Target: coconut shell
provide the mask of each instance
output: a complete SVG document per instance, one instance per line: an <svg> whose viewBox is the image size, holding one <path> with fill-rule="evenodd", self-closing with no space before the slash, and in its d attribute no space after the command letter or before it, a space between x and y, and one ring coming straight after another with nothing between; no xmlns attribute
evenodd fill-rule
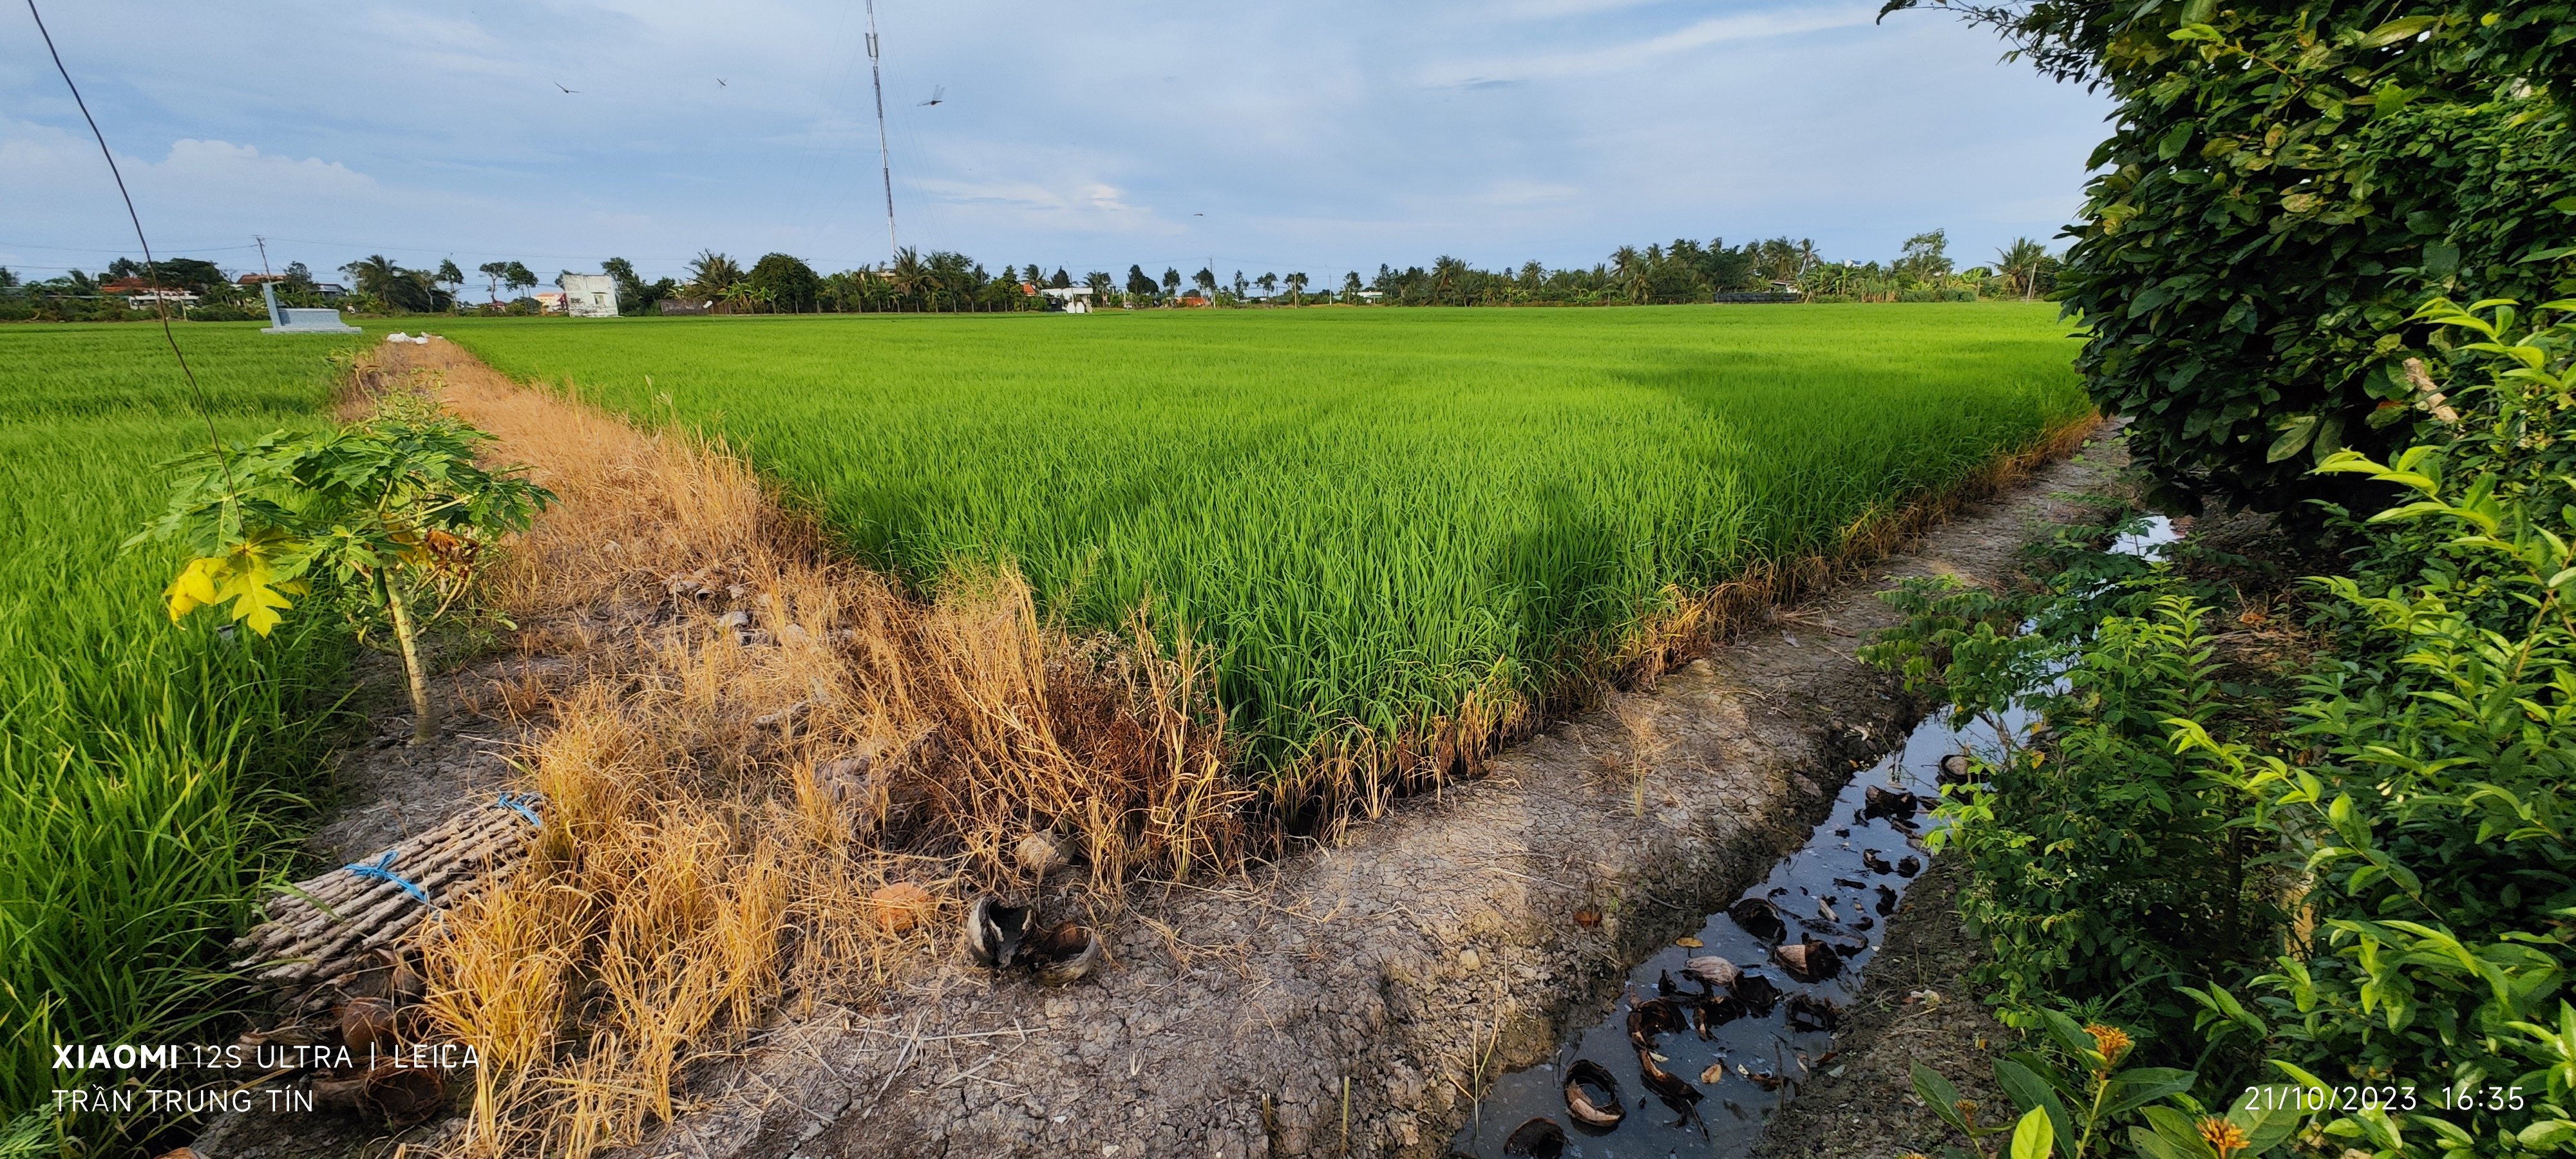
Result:
<svg viewBox="0 0 2576 1159"><path fill-rule="evenodd" d="M1615 1077L1604 1067L1587 1059L1578 1059L1568 1069L1564 1090L1569 1115L1578 1125L1600 1131L1615 1129L1624 1120L1625 1108Z"/></svg>
<svg viewBox="0 0 2576 1159"><path fill-rule="evenodd" d="M1781 998L1781 990L1763 974L1747 971L1731 989L1732 996L1744 1004L1746 1012L1756 1017L1767 1017Z"/></svg>
<svg viewBox="0 0 2576 1159"><path fill-rule="evenodd" d="M366 1105L396 1126L415 1124L431 1118L446 1106L448 1099L444 1083L435 1071L419 1068L407 1068L379 1065L366 1075L365 1098Z"/></svg>
<svg viewBox="0 0 2576 1159"><path fill-rule="evenodd" d="M354 1058L365 1059L395 1052L395 1022L393 1006L382 998L355 998L339 1003L335 1018L343 1044Z"/></svg>
<svg viewBox="0 0 2576 1159"><path fill-rule="evenodd" d="M1839 1025L1840 1009L1829 1000L1808 994L1797 994L1789 997L1786 1004L1786 1020L1789 1029L1800 1032L1833 1032Z"/></svg>
<svg viewBox="0 0 2576 1159"><path fill-rule="evenodd" d="M1890 819L1900 821L1910 820L1917 811L1918 802L1912 792L1886 789L1875 785L1865 787L1863 812L1866 817Z"/></svg>
<svg viewBox="0 0 2576 1159"><path fill-rule="evenodd" d="M1764 898L1746 897L1733 904L1728 911L1730 918L1740 927L1757 938L1767 942L1778 942L1787 936L1787 927L1776 905Z"/></svg>
<svg viewBox="0 0 2576 1159"><path fill-rule="evenodd" d="M1503 1147L1503 1155L1519 1159L1559 1159L1565 1152L1567 1138L1562 1128L1544 1117L1528 1119L1507 1137Z"/></svg>
<svg viewBox="0 0 2576 1159"><path fill-rule="evenodd" d="M1833 978L1840 973L1842 959L1828 944L1803 937L1799 942L1783 944L1772 948L1771 955L1794 980L1811 983Z"/></svg>
<svg viewBox="0 0 2576 1159"><path fill-rule="evenodd" d="M1732 994L1721 993L1699 999L1693 1003L1690 1013L1694 1029L1702 1040L1713 1039L1713 1030L1748 1014L1747 1004Z"/></svg>
<svg viewBox="0 0 2576 1159"><path fill-rule="evenodd" d="M1021 945L1032 923L1033 912L1029 907L1008 905L987 894L970 905L960 938L969 956L976 964L996 969L1007 967L1017 960Z"/></svg>
<svg viewBox="0 0 2576 1159"><path fill-rule="evenodd" d="M1661 997L1632 1005L1627 1020L1628 1034L1633 1044L1642 1049L1652 1049L1657 1038L1664 1034L1675 1033L1685 1029L1686 1020L1681 1007L1673 999Z"/></svg>
<svg viewBox="0 0 2576 1159"><path fill-rule="evenodd" d="M1640 1049L1638 1055L1642 1083L1657 1099L1682 1116L1674 1125L1696 1120L1698 1116L1696 1107L1705 1095L1688 1081L1663 1070L1648 1051Z"/></svg>
<svg viewBox="0 0 2576 1159"><path fill-rule="evenodd" d="M1031 939L1024 947L1022 957L1030 963L1042 984L1061 986L1077 981L1090 974L1103 954L1099 940L1091 930L1072 922L1065 922Z"/></svg>

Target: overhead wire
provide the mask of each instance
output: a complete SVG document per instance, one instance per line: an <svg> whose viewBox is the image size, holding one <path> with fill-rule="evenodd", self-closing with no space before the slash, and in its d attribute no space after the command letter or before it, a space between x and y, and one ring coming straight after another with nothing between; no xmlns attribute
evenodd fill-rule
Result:
<svg viewBox="0 0 2576 1159"><path fill-rule="evenodd" d="M145 260L148 283L153 290L161 331L189 386L199 413L207 428L212 448L224 475L228 503L236 489L232 469L214 419L210 403L178 343L170 323L168 299L160 293L157 265L133 200L102 132L89 110L42 19L35 0L25 0L51 58L102 151L129 216Z"/></svg>

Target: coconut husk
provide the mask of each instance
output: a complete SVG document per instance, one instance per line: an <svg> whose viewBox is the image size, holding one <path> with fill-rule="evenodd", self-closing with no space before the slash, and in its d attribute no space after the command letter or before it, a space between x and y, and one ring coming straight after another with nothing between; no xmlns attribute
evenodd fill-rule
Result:
<svg viewBox="0 0 2576 1159"><path fill-rule="evenodd" d="M1766 942L1777 942L1787 936L1787 926L1777 906L1766 898L1746 897L1729 906L1728 913L1731 919L1748 933Z"/></svg>
<svg viewBox="0 0 2576 1159"><path fill-rule="evenodd" d="M1800 941L1771 947L1771 956L1794 980L1809 983L1827 980L1840 974L1842 959L1829 944L1803 936Z"/></svg>
<svg viewBox="0 0 2576 1159"><path fill-rule="evenodd" d="M1700 1122L1696 1107L1705 1095L1688 1081L1666 1071L1659 1066L1650 1051L1639 1049L1637 1053L1643 1084L1649 1092L1680 1116L1670 1126ZM1699 1123L1705 1133L1705 1123Z"/></svg>
<svg viewBox="0 0 2576 1159"><path fill-rule="evenodd" d="M1027 941L1021 955L1030 965L1042 983L1054 986L1066 985L1081 979L1090 973L1102 956L1101 944L1093 931L1069 920Z"/></svg>
<svg viewBox="0 0 2576 1159"><path fill-rule="evenodd" d="M1634 1045L1641 1049L1652 1049L1657 1038L1664 1034L1679 1032L1686 1027L1686 1019L1680 1006L1673 999L1661 997L1632 1005L1627 1020L1628 1035Z"/></svg>
<svg viewBox="0 0 2576 1159"><path fill-rule="evenodd" d="M1569 1067L1563 1088L1569 1115L1578 1126L1600 1131L1615 1129L1624 1119L1625 1107L1616 1080L1607 1069L1589 1059L1578 1059Z"/></svg>
<svg viewBox="0 0 2576 1159"><path fill-rule="evenodd" d="M1799 1032L1830 1033L1839 1027L1840 1008L1829 1000L1814 995L1796 994L1787 999L1785 1017L1789 1029Z"/></svg>
<svg viewBox="0 0 2576 1159"><path fill-rule="evenodd" d="M1882 818L1900 822L1909 821L1919 809L1919 801L1911 791L1892 790L1871 784L1865 788L1863 815L1868 818Z"/></svg>
<svg viewBox="0 0 2576 1159"><path fill-rule="evenodd" d="M962 941L970 959L979 965L994 969L1006 968L1015 961L1034 917L1031 907L1008 905L988 895L979 898L971 905L962 930Z"/></svg>
<svg viewBox="0 0 2576 1159"><path fill-rule="evenodd" d="M1537 1117L1524 1122L1506 1138L1502 1154L1519 1159L1559 1159L1564 1153L1567 1143L1567 1137L1562 1128L1544 1117Z"/></svg>

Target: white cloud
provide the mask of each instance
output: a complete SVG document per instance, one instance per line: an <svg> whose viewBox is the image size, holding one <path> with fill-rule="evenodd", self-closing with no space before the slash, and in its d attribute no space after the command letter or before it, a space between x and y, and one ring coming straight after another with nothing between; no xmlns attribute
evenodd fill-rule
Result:
<svg viewBox="0 0 2576 1159"><path fill-rule="evenodd" d="M1435 68L1428 83L1437 86L1491 85L1510 80L1545 80L1594 76L1639 68L1674 54L1739 42L1870 24L1877 10L1869 5L1827 4L1708 18L1679 29L1618 44Z"/></svg>

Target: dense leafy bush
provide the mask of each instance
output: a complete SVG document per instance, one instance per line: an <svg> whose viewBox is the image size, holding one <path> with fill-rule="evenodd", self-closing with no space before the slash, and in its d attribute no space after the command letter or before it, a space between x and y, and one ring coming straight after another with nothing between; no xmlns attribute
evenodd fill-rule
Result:
<svg viewBox="0 0 2576 1159"><path fill-rule="evenodd" d="M2405 1105L2318 1114L2309 1141L2378 1154L2524 1154L2576 1149L2576 1007L2562 993L2576 948L2576 812L2565 796L2576 769L2576 299L2526 329L2510 304L2434 302L2413 320L2438 327L2457 361L2450 390L2425 363L2408 368L2410 448L2389 465L2345 449L2321 466L2397 488L2407 497L2353 529L2369 546L2349 574L2314 579L2308 635L2326 646L2281 679L2228 686L2204 627L2218 594L2165 567L2120 583L2112 599L2062 588L2027 606L1960 589L1898 592L1910 623L1871 654L1962 701L1963 711L1998 711L2010 685L2047 660L2069 656L2064 682L2028 698L2047 715L2042 742L1994 761L1988 783L1945 804L1948 841L1976 870L1962 912L1996 947L1985 978L2018 1024L2040 1026L2055 1005L2148 1026L2155 1060L2192 1066L2204 1101L2284 1077L2315 1088L2383 1087ZM2071 605L2108 611L2088 634L2017 631Z"/></svg>
<svg viewBox="0 0 2576 1159"><path fill-rule="evenodd" d="M2404 428L2372 424L2379 403L2408 393L2398 369L2427 336L2400 325L2428 297L2474 285L2483 294L2532 300L2576 291L2576 252L2565 245L2576 204L2576 140L2567 117L2576 100L2576 3L2481 0L2216 4L2215 0L2038 0L1989 6L1949 4L1998 27L2043 71L2105 85L2118 101L2114 133L2091 158L2098 169L2060 281L2063 299L2095 334L2081 361L2097 403L2134 421L2129 445L2165 482L2158 501L2186 509L2204 495L2299 516L2310 496L2359 501L2354 476L2310 477L2306 469L2346 446L2383 458L2403 446Z"/></svg>

